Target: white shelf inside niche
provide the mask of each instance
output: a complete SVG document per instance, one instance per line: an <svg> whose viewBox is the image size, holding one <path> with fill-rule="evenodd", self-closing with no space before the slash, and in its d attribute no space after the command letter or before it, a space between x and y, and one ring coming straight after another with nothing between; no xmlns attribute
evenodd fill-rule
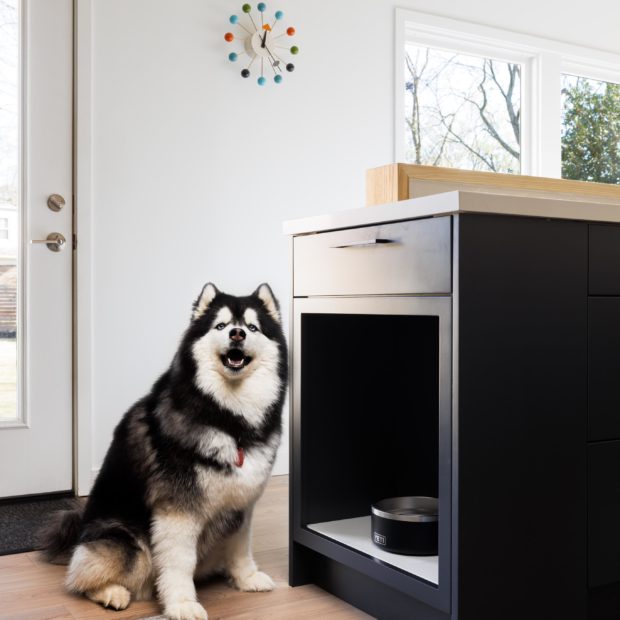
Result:
<svg viewBox="0 0 620 620"><path fill-rule="evenodd" d="M308 524L307 528L331 539L400 569L434 584L438 586L438 556L412 556L395 554L382 550L371 541L371 516L353 518L312 524Z"/></svg>

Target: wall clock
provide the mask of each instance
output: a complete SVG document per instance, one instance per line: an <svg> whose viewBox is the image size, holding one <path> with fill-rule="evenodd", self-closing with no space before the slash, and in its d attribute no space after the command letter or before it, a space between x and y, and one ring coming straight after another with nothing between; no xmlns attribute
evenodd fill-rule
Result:
<svg viewBox="0 0 620 620"><path fill-rule="evenodd" d="M234 15L230 16L229 22L240 30L238 36L231 32L227 32L224 37L225 41L232 44L236 42L242 43L243 50L230 52L228 56L230 62L243 64L240 74L244 79L256 75L258 85L265 86L269 75L276 84L280 84L286 72L292 73L295 69L294 63L287 59L289 54L293 56L297 55L299 51L298 46L287 44L297 31L291 26L285 28L281 25L284 14L280 9L273 14L273 19L269 20L266 15L266 4L261 2L256 5L257 13L253 15L253 10L251 4L242 4L242 16Z"/></svg>

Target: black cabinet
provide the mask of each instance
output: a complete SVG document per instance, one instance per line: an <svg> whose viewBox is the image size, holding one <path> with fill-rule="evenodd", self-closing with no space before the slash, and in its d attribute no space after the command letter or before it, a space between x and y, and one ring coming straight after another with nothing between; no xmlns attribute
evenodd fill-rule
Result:
<svg viewBox="0 0 620 620"><path fill-rule="evenodd" d="M589 437L590 441L620 439L620 297L590 297L588 304L588 360L589 364L588 381L588 419ZM620 265L615 266L620 270Z"/></svg>
<svg viewBox="0 0 620 620"><path fill-rule="evenodd" d="M588 373L588 503L588 620L617 620L620 616L620 317L620 226L611 224L589 224Z"/></svg>
<svg viewBox="0 0 620 620"><path fill-rule="evenodd" d="M616 225L590 224L589 229L589 295L620 295L620 226Z"/></svg>
<svg viewBox="0 0 620 620"><path fill-rule="evenodd" d="M329 287L334 275L324 266L312 265L311 253L302 254L304 276L313 278L312 290L297 287L293 301L290 584L316 583L383 620L618 620L620 616L620 225L471 213L418 221L412 229L425 233L420 249L437 248L443 279L423 277L429 261L416 259L416 244L409 244L399 278L411 290L391 287L372 269L355 270L356 252L373 266L373 251L387 266L398 253L388 244L369 244L371 228L337 232L354 243L331 242L334 231L311 236L294 246L293 253L304 244L326 247L337 256L346 251L346 281L356 277L355 289ZM439 494L440 549L433 575L378 557L361 530L361 542L352 542L341 522L364 519L370 502L390 494ZM355 364L363 364L363 373L352 370ZM349 247L360 241L363 249Z"/></svg>
<svg viewBox="0 0 620 620"><path fill-rule="evenodd" d="M462 215L456 223L460 247L454 263L459 276L458 315L458 515L459 531L458 620L584 620L586 612L586 433L587 225L568 221L548 221L525 218Z"/></svg>
<svg viewBox="0 0 620 620"><path fill-rule="evenodd" d="M590 588L603 586L620 581L620 440L593 444L588 447L588 579ZM618 609L618 617L620 617L620 609Z"/></svg>

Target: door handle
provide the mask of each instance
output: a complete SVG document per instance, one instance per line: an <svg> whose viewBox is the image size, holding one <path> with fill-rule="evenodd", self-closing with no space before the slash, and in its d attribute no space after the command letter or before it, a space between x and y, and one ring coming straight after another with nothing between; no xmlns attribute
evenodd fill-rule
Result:
<svg viewBox="0 0 620 620"><path fill-rule="evenodd" d="M46 244L48 249L54 252L58 252L65 248L66 243L66 239L61 233L53 232L48 235L46 239L36 240L31 240L30 243L33 244Z"/></svg>
<svg viewBox="0 0 620 620"><path fill-rule="evenodd" d="M370 246L380 244L387 244L396 243L396 241L391 239L376 238L372 239L369 239L357 241L352 241L342 245L330 246L332 249L336 249L352 247L361 246Z"/></svg>

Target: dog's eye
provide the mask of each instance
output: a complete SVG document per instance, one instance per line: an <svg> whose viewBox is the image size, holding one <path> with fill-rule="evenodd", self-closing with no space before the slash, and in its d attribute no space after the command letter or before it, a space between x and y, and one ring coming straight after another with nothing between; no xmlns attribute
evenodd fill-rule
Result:
<svg viewBox="0 0 620 620"><path fill-rule="evenodd" d="M248 328L251 332L255 332L258 331L258 327L256 325L252 324L248 324Z"/></svg>
<svg viewBox="0 0 620 620"><path fill-rule="evenodd" d="M224 323L220 323L214 327L216 328L215 329L222 331L226 326L226 324Z"/></svg>

